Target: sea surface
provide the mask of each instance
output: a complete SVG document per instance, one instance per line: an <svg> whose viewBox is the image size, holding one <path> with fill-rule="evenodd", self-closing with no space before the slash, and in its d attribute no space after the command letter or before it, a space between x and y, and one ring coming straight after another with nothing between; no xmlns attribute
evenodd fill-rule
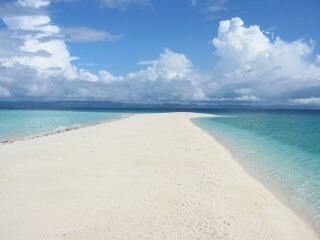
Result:
<svg viewBox="0 0 320 240"><path fill-rule="evenodd" d="M193 122L198 126L204 130L229 149L231 153L250 174L261 182L278 197L287 204L289 204L297 213L314 226L317 232L320 233L320 111L299 111L280 110L276 111L237 111L211 112L221 115L216 118L193 119Z"/></svg>
<svg viewBox="0 0 320 240"><path fill-rule="evenodd" d="M101 122L115 120L128 114L129 112L97 110L80 110L76 111L64 110L0 110L0 142L7 141L12 141L25 138L31 138L35 136L54 132L68 128L86 126Z"/></svg>

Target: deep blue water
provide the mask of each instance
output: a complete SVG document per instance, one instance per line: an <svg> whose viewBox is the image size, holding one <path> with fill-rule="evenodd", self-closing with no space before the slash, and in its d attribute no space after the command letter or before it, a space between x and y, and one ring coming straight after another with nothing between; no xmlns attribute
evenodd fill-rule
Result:
<svg viewBox="0 0 320 240"><path fill-rule="evenodd" d="M212 135L225 146L231 150L234 156L247 171L272 190L278 196L284 200L288 201L293 208L302 216L307 218L314 226L319 233L320 231L320 111L242 111L240 112L231 111L222 113L219 117L215 118L195 119L194 122L200 127Z"/></svg>

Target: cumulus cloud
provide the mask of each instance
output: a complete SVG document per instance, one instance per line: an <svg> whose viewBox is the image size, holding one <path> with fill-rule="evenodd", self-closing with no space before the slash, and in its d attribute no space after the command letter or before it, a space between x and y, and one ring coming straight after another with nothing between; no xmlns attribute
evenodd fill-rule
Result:
<svg viewBox="0 0 320 240"><path fill-rule="evenodd" d="M292 42L287 42L279 38L272 42L257 25L245 27L243 21L239 18L234 18L230 20L221 21L218 31L218 36L213 39L212 43L216 50L215 54L219 57L219 61L214 68L214 81L209 84L211 91L206 92L210 96L219 95L222 97L240 97L241 94L254 94L257 98L266 99L270 101L286 101L291 98L295 98L303 92L307 95L311 91L316 88L320 89L320 69L316 60L312 58L313 44L299 40Z"/></svg>
<svg viewBox="0 0 320 240"><path fill-rule="evenodd" d="M4 42L5 46L0 46L0 99L44 99L48 100L59 99L94 99L124 101L135 100L139 101L178 100L202 100L206 98L202 90L203 75L195 71L191 62L184 54L175 53L166 48L159 58L149 63L150 66L143 70L122 76L114 76L110 72L102 70L95 74L77 67L73 63L77 58L72 56L67 48L65 34L72 41L84 41L113 40L112 36L103 31L95 31L84 28L62 29L52 24L49 16L35 12L29 15L28 10L23 15L23 8L31 8L22 4L18 16L1 16L8 28L0 31L0 42ZM84 36L80 31L90 32L89 36ZM8 39L17 41L12 45Z"/></svg>
<svg viewBox="0 0 320 240"><path fill-rule="evenodd" d="M192 64L190 60L186 58L186 56L182 54L178 54L173 52L168 49L165 49L164 53L161 54L159 60L154 63L153 67L147 69L147 73L149 69L151 74L152 75L159 76L164 79L166 80L179 79L183 79L187 77L192 71Z"/></svg>
<svg viewBox="0 0 320 240"><path fill-rule="evenodd" d="M98 76L76 67L71 63L78 58L71 56L66 44L64 33L59 27L52 24L50 17L46 15L38 8L47 6L47 1L37 1L19 1L10 6L6 5L7 9L15 9L10 15L6 12L0 13L0 16L8 28L0 30L0 84L2 97L12 97L16 98L31 97L53 98L56 96L60 98L68 98L69 95L76 97L76 94L69 92L77 91L77 85L75 82L81 81L94 82L98 82ZM69 37L73 41L97 41L114 40L118 37L111 35L104 31L99 31L85 28L73 29ZM63 82L74 82L74 90L71 88L71 84L67 84ZM85 38L81 32L82 31L89 33ZM69 88L67 92L63 88L65 87ZM32 12L28 10L34 8ZM82 96L84 91L81 90ZM17 11L17 15L13 14Z"/></svg>
<svg viewBox="0 0 320 240"><path fill-rule="evenodd" d="M60 35L61 31L59 27L52 24L49 16L43 14L38 8L47 6L47 1L19 1L13 4L11 8L16 10L18 15L3 13L0 16L8 28L0 30L0 42L6 43L0 46L0 86L10 94L2 94L2 96L8 96L19 97L24 95L27 97L42 96L46 89L49 90L49 86L54 82L59 82L61 78L67 81L72 81L79 78L84 78L87 74L73 66L71 62L77 58L71 56L63 39ZM29 8L37 9L30 12Z"/></svg>
<svg viewBox="0 0 320 240"><path fill-rule="evenodd" d="M185 55L172 52L168 48L163 51L158 58L151 66L144 70L137 72L129 73L128 75L120 77L116 77L105 71L99 73L100 81L106 83L107 83L105 91L109 99L121 100L154 101L160 100L165 101L184 101L205 100L206 98L202 90L203 76L194 70L190 61Z"/></svg>
<svg viewBox="0 0 320 240"><path fill-rule="evenodd" d="M212 45L219 60L210 74L197 71L191 61L184 54L165 49L155 60L141 61L138 65L146 65L143 70L120 76L116 76L107 71L103 70L93 73L76 66L77 57L71 55L67 46L67 41L80 42L112 41L118 38L104 31L81 28L66 28L62 29L51 22L51 18L40 8L46 8L48 0L20 0L13 4L18 14L7 14L0 10L0 16L8 28L0 30L0 99L14 100L18 99L63 100L73 99L153 102L158 101L200 101L239 104L266 104L281 103L319 106L320 92L320 66L319 55L314 54L313 43L301 40L287 42L278 37L274 40L268 38L265 32L255 25L246 27L240 17L220 22L217 37L212 40ZM125 4L132 1L123 0L117 3Z"/></svg>
<svg viewBox="0 0 320 240"><path fill-rule="evenodd" d="M50 16L33 14L31 15L22 15L24 8L23 6L18 13L21 15L1 16L8 28L0 30L0 36L4 36L5 40L1 39L0 42L4 41L5 45L0 47L0 64L4 70L5 73L18 71L21 69L29 68L35 70L35 78L40 76L45 77L56 76L62 72L67 73L76 71L70 62L77 58L71 56L64 41L58 36L60 29L59 27L51 24ZM0 84L3 79L3 75L1 75ZM24 14L30 14L27 10ZM24 7L28 8L29 6Z"/></svg>
<svg viewBox="0 0 320 240"><path fill-rule="evenodd" d="M56 26L50 24L51 20L48 16L38 15L34 15L36 16L7 16L3 17L3 21L7 26L9 30L21 30L26 31L39 32L39 34L35 37L40 38L50 36L50 35L59 33L60 29Z"/></svg>
<svg viewBox="0 0 320 240"><path fill-rule="evenodd" d="M3 87L11 91L16 96L22 98L30 97L56 99L103 99L119 101L127 101L131 100L151 102L161 100L165 101L180 100L204 100L205 96L201 89L201 76L192 69L192 63L182 54L178 54L166 49L159 57L154 64L146 69L123 76L117 77L106 71L100 71L97 76L84 70L70 69L58 69L62 73L56 75L52 74L45 78L43 74L39 76L39 72L32 70L24 65L15 66L14 75L12 75L13 68L2 68L3 72L0 74L8 80L2 83ZM23 82L22 78L28 79L28 82ZM2 94L2 96L10 96L6 95Z"/></svg>

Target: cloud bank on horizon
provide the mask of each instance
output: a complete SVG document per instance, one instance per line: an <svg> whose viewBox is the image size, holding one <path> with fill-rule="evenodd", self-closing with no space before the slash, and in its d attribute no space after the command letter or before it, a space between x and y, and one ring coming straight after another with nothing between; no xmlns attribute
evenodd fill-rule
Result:
<svg viewBox="0 0 320 240"><path fill-rule="evenodd" d="M114 35L102 30L91 29L83 27L62 28L52 23L46 9L51 4L50 0L19 0L15 2L1 5L0 16L7 28L0 29L0 100L18 100L22 99L43 100L99 100L147 102L176 101L194 101L224 104L251 104L255 105L276 104L309 105L320 106L320 55L314 56L313 42L298 40L291 42L287 42L279 37L273 40L256 25L246 27L243 21L237 17L227 20L221 21L218 30L218 35L211 40L212 47L219 58L218 62L212 67L212 72L202 72L197 70L190 59L181 53L176 53L166 47L156 60L141 61L138 65L146 65L145 69L122 76L115 76L104 69L95 74L78 67L74 63L78 58L69 53L67 42L76 42L118 41L123 35ZM123 9L131 4L150 5L149 1L126 0L122 1L104 0L103 3L109 8ZM216 35L214 30L212 36Z"/></svg>

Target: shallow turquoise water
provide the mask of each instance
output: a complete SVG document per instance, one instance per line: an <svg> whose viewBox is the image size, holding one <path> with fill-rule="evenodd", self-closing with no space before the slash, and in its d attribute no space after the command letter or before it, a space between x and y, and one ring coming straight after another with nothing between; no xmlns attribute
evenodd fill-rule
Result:
<svg viewBox="0 0 320 240"><path fill-rule="evenodd" d="M82 126L116 119L128 113L123 112L113 111L83 111L65 111L59 110L55 111L43 110L0 110L0 142L7 140L11 141L14 140L26 137L30 137L39 134L48 133L69 127Z"/></svg>
<svg viewBox="0 0 320 240"><path fill-rule="evenodd" d="M272 190L278 196L284 200L283 197L287 200L294 209L313 224L317 231L320 232L320 112L295 112L280 111L276 112L256 112L226 113L217 118L195 119L194 122L200 127L212 135L224 145L230 149L236 158L245 168L251 174Z"/></svg>

